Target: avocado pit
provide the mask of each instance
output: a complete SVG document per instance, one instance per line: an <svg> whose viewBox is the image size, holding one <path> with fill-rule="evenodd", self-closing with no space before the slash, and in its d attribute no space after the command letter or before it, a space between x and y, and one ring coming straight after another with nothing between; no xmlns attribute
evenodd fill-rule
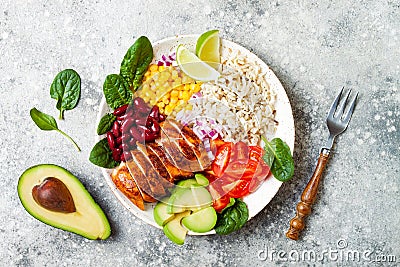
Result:
<svg viewBox="0 0 400 267"><path fill-rule="evenodd" d="M40 185L35 185L32 189L32 194L33 198L37 204L46 209L51 211L65 213L72 213L76 211L76 208L71 194L69 190L64 183L60 180L54 177L46 177Z"/></svg>

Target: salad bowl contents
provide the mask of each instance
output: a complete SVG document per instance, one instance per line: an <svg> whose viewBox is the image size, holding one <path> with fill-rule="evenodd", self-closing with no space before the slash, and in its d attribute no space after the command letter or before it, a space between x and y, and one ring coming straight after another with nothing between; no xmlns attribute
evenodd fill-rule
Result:
<svg viewBox="0 0 400 267"><path fill-rule="evenodd" d="M183 244L187 234L228 234L239 229L265 206L276 193L281 183L291 178L294 169L290 149L293 149L294 137L293 117L287 97L279 81L266 65L247 50L231 42L221 39L214 29L199 36L184 36L167 39L152 45L146 37L140 37L127 52L121 64L120 74L108 75L103 87L105 97L100 109L97 142L90 154L90 161L101 167L108 183L117 197L131 212L151 225L162 228L166 236L177 244Z"/></svg>

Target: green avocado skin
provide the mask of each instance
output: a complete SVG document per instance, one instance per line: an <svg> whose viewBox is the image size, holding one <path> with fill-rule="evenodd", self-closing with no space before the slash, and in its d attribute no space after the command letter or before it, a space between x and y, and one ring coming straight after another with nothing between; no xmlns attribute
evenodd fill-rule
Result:
<svg viewBox="0 0 400 267"><path fill-rule="evenodd" d="M20 176L17 188L19 198L26 211L35 218L44 223L50 226L71 232L92 240L101 239L107 239L111 234L111 228L108 220L103 211L76 176L67 170L59 166L51 164L41 164L30 167ZM79 196L79 200L81 204L77 207L77 212L80 214L78 219L75 217L68 221L70 215L63 213L48 211L41 207L33 200L32 193L32 188L39 183L38 181L48 177L54 177L62 179L63 183L68 187L72 195ZM93 225L98 225L102 229L93 230ZM52 218L47 218L50 213ZM74 197L74 202L78 201ZM85 225L91 225L87 228Z"/></svg>

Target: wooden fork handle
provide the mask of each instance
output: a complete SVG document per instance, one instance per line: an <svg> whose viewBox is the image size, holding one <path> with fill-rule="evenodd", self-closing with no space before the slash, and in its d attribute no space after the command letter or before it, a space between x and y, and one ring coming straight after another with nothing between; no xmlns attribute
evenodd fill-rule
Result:
<svg viewBox="0 0 400 267"><path fill-rule="evenodd" d="M286 234L287 237L294 240L297 240L301 231L305 228L305 219L311 212L311 207L315 200L317 195L319 185L321 178L329 157L329 150L325 150L323 149L320 154L316 168L301 196L301 201L297 204L296 211L296 215L290 222L290 228Z"/></svg>

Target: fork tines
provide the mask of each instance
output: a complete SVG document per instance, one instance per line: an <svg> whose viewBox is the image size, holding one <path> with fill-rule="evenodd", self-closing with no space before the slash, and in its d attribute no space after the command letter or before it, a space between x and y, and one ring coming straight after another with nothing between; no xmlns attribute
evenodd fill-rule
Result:
<svg viewBox="0 0 400 267"><path fill-rule="evenodd" d="M348 123L353 113L356 102L358 96L358 92L357 91L355 95L349 105L347 103L352 90L350 88L347 92L346 94L342 99L343 90L344 92L344 87L342 87L341 91L335 99L332 105L328 115L328 118L333 119L333 118L341 120L343 120L343 122ZM347 108L347 112L344 112L347 106L350 106Z"/></svg>

